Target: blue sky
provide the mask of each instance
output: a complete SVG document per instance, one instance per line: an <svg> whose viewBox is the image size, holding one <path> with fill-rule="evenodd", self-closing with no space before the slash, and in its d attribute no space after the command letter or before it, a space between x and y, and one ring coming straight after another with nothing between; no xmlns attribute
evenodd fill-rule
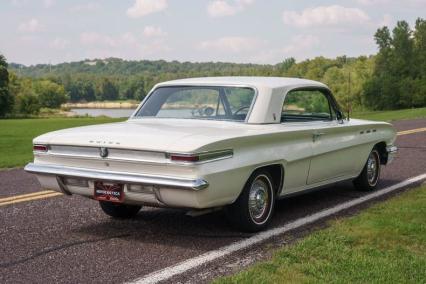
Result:
<svg viewBox="0 0 426 284"><path fill-rule="evenodd" d="M0 53L4 54L10 62L22 63L27 65L41 63L55 63L97 58L116 57L127 59L158 59L188 61L218 61L264 63L277 63L288 57L294 57L298 60L320 56L333 57L341 55L355 56L376 53L376 46L372 37L377 28L384 25L393 26L397 20L407 20L412 26L418 16L426 19L426 0L369 0L327 1L303 0L296 1L280 0L95 0L84 1L46 0L2 0L0 4L1 33Z"/></svg>

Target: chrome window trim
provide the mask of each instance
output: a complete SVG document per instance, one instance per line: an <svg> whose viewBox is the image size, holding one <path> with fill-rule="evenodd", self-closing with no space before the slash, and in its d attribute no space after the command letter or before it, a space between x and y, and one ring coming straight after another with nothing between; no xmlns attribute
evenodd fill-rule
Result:
<svg viewBox="0 0 426 284"><path fill-rule="evenodd" d="M259 93L257 87L249 84L216 84L208 83L206 84L198 83L196 84L161 84L154 86L148 94L142 101L133 113L128 120L149 119L184 119L186 118L172 118L150 117L141 117L135 116L139 111L156 89L163 87L227 87L244 88L248 88L254 90L254 96L252 100L250 108L244 121L232 120L223 120L213 119L208 121L225 121L239 123L248 123L250 117ZM204 120L202 119L190 118L185 119Z"/></svg>
<svg viewBox="0 0 426 284"><path fill-rule="evenodd" d="M68 177L83 178L93 180L100 180L117 182L127 184L147 184L161 187L189 189L196 190L201 190L208 187L209 183L203 179L199 178L186 178L166 176L141 174L125 172L98 170L85 168L61 166L46 164L40 164L30 163L25 166L25 171L36 174L45 175L52 175L62 177Z"/></svg>
<svg viewBox="0 0 426 284"><path fill-rule="evenodd" d="M284 94L283 99L283 103L281 109L280 120L280 124L291 123L293 122L285 122L281 121L282 115L282 109L284 105L287 96L290 92L295 91L320 91L326 98L329 104L330 110L330 111L333 110L336 114L338 110L339 111L343 114L339 108L336 100L333 93L332 92L328 87L320 86L303 86L299 87L296 87L287 89ZM331 118L326 120L322 120L302 121L297 121L303 123L308 122L323 121L325 122L338 121L337 116L337 114L335 118L331 113Z"/></svg>

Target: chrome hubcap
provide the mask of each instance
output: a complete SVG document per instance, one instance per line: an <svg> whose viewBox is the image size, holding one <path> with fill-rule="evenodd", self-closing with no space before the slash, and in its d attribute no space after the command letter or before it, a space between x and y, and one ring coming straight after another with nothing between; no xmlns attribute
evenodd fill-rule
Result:
<svg viewBox="0 0 426 284"><path fill-rule="evenodd" d="M264 180L264 178L258 177L252 184L249 195L249 212L251 217L256 223L260 223L266 220L269 214L270 208L270 187L267 181Z"/></svg>
<svg viewBox="0 0 426 284"><path fill-rule="evenodd" d="M370 185L375 185L375 182L376 184L378 178L379 162L378 157L376 152L371 152L367 162L367 178Z"/></svg>

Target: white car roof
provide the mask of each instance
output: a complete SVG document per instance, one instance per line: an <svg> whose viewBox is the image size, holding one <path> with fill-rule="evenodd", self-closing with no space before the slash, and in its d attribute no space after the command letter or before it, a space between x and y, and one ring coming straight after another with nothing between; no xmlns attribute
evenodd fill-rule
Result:
<svg viewBox="0 0 426 284"><path fill-rule="evenodd" d="M245 86L255 88L257 92L254 102L249 112L247 122L255 124L270 123L280 123L281 112L285 94L292 89L306 87L328 88L326 85L316 81L295 78L275 77L256 77L210 77L192 78L169 81L157 84L154 88L165 86Z"/></svg>
<svg viewBox="0 0 426 284"><path fill-rule="evenodd" d="M171 85L244 85L251 86L259 88L270 88L270 89L295 87L312 86L323 87L327 88L326 85L316 81L304 79L283 77L267 77L245 76L232 76L228 77L207 77L191 78L168 81L158 84L158 86Z"/></svg>

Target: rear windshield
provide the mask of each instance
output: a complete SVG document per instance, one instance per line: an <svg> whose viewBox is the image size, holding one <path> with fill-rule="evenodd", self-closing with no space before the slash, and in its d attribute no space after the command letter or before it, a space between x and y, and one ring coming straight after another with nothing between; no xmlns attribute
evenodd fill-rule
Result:
<svg viewBox="0 0 426 284"><path fill-rule="evenodd" d="M250 88L236 87L209 87L186 86L182 87L160 87L154 90L134 117L176 118L195 119L223 120L240 121L245 121L252 104L255 94L254 90Z"/></svg>

